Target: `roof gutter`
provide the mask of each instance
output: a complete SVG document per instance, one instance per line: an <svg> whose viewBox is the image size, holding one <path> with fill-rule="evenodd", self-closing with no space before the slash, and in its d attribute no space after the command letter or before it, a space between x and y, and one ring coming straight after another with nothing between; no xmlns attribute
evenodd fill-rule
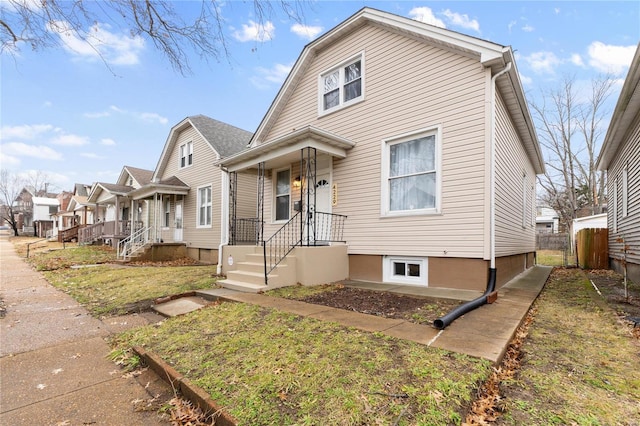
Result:
<svg viewBox="0 0 640 426"><path fill-rule="evenodd" d="M495 210L496 152L495 142L496 124L495 98L496 92L496 79L511 70L512 63L508 62L504 69L493 76L491 80L491 87L490 100L491 108L490 141L491 145L490 184L490 229L489 233L490 243L490 262L489 275L486 290L481 296L457 307L445 315L435 320L433 324L436 328L443 330L456 319L461 316L487 303L490 296L495 290L496 278L497 272L495 262Z"/></svg>

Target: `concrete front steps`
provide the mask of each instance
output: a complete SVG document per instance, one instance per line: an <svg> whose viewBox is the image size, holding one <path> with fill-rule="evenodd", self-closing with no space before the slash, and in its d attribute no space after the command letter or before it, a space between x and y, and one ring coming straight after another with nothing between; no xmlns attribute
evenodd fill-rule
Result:
<svg viewBox="0 0 640 426"><path fill-rule="evenodd" d="M261 247L256 247L253 253L246 254L244 261L238 262L235 270L231 270L226 273L226 279L216 283L225 288L243 292L256 293L280 287L290 286L296 284L296 258L293 251L268 275L268 285L265 285L265 276L264 255Z"/></svg>

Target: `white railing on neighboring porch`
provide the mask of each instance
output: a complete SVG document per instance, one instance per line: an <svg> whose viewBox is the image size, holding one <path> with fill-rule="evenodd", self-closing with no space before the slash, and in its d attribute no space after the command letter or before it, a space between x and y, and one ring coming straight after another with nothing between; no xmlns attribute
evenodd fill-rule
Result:
<svg viewBox="0 0 640 426"><path fill-rule="evenodd" d="M138 230L128 237L120 241L117 246L117 258L126 260L134 254L145 247L150 242L151 227L146 227Z"/></svg>

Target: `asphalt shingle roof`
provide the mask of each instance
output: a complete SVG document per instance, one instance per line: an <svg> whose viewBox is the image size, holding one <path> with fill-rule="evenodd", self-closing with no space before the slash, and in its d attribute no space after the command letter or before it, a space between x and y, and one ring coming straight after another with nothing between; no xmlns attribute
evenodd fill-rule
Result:
<svg viewBox="0 0 640 426"><path fill-rule="evenodd" d="M203 115L196 115L188 117L195 128L199 131L218 154L223 158L233 155L246 148L253 134L247 131L211 118Z"/></svg>

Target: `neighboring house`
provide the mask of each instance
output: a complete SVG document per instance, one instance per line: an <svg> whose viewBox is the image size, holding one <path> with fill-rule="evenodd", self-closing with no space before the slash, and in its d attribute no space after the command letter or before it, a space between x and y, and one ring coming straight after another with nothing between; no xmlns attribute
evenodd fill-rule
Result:
<svg viewBox="0 0 640 426"><path fill-rule="evenodd" d="M149 203L151 213L147 222L149 228L148 239L156 242L185 244L187 256L206 263L218 263L218 249L221 243L226 242L227 228L221 225L221 216L222 206L228 199L229 182L226 178L226 174L216 165L222 157L233 155L245 148L251 137L252 133L202 115L194 115L184 119L171 129L156 168L146 185L131 192L132 199L139 203ZM243 183L247 196L251 198L252 215L255 215L255 177L243 179Z"/></svg>
<svg viewBox="0 0 640 426"><path fill-rule="evenodd" d="M38 235L34 222L36 220L34 216L34 208L33 197L49 198L55 198L58 194L50 193L46 190L47 184L45 184L45 190L37 190L31 185L24 187L16 198L15 203L16 222L18 230L23 234L32 235Z"/></svg>
<svg viewBox="0 0 640 426"><path fill-rule="evenodd" d="M154 172L129 166L124 166L115 184L100 182L94 183L86 199L86 203L95 206L94 215L95 223L81 229L78 234L80 243L90 243L101 241L114 245L131 234L131 232L141 228L150 211L148 203L135 200L129 195L132 191L149 183Z"/></svg>
<svg viewBox="0 0 640 426"><path fill-rule="evenodd" d="M536 232L540 234L549 233L559 233L559 215L553 209L546 207L539 207L537 212L536 221Z"/></svg>
<svg viewBox="0 0 640 426"><path fill-rule="evenodd" d="M607 213L609 233L609 257L612 268L619 272L623 271L626 262L627 275L635 282L640 284L640 86L640 44L639 44L624 83L611 120L597 163L598 170L607 172L607 186L608 206Z"/></svg>
<svg viewBox="0 0 640 426"><path fill-rule="evenodd" d="M54 236L57 235L59 242L68 241L78 241L78 233L79 229L94 223L95 204L88 203L88 195L91 189L90 185L75 183L73 192L64 194L70 194L69 199L61 203L60 209L57 215L57 232L54 232Z"/></svg>
<svg viewBox="0 0 640 426"><path fill-rule="evenodd" d="M306 46L245 150L219 162L232 180L245 174L257 174L258 194L256 206L264 250L230 245L224 247L222 267L228 278L223 285L257 291L265 288L264 268L269 286L328 282L348 279L483 291L496 268L498 287L533 265L535 248L535 178L545 167L511 48L367 7ZM243 190L239 187L230 194L232 210ZM232 234L240 215L228 214Z"/></svg>
<svg viewBox="0 0 640 426"><path fill-rule="evenodd" d="M54 228L54 220L59 208L60 202L57 198L41 197L36 197L32 197L34 235L42 238L50 236Z"/></svg>

